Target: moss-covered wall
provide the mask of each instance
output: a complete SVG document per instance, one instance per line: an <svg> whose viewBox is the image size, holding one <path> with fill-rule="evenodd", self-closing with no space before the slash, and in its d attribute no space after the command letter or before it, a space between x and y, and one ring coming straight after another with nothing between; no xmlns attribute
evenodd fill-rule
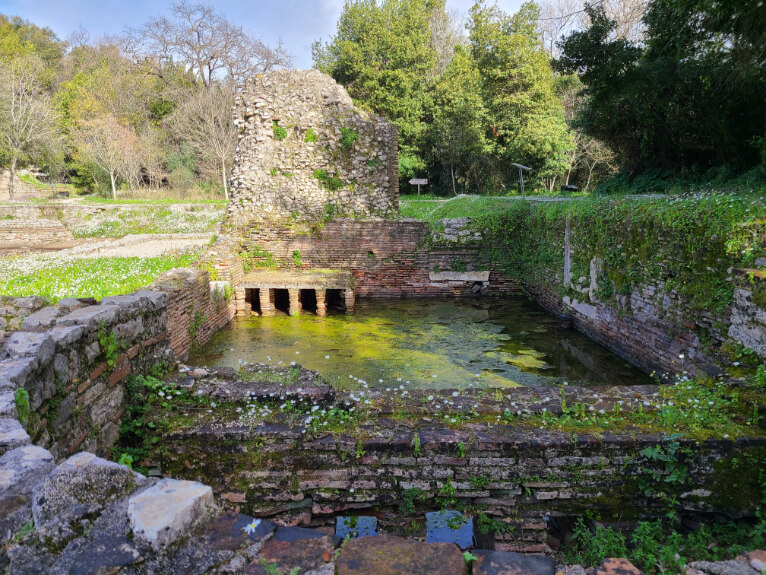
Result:
<svg viewBox="0 0 766 575"><path fill-rule="evenodd" d="M686 199L595 199L561 202L512 202L475 212L472 227L482 233L490 258L510 276L523 282L540 303L558 313L572 313L577 328L645 369L670 374L701 370L717 376L718 366L747 358L748 350L766 360L766 314L758 305L766 252L766 211L761 200L712 196Z"/></svg>

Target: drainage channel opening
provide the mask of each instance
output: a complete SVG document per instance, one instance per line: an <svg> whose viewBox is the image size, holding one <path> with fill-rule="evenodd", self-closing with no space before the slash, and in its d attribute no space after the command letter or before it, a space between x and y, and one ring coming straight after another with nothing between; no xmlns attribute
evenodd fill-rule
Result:
<svg viewBox="0 0 766 575"><path fill-rule="evenodd" d="M249 310L254 314L261 315L260 298L260 288L245 288L245 301Z"/></svg>
<svg viewBox="0 0 766 575"><path fill-rule="evenodd" d="M274 299L274 306L276 310L289 314L290 310L290 302L289 293L288 289L273 289Z"/></svg>
<svg viewBox="0 0 766 575"><path fill-rule="evenodd" d="M330 310L341 311L345 311L345 290L341 289L326 289L326 302L328 311Z"/></svg>
<svg viewBox="0 0 766 575"><path fill-rule="evenodd" d="M302 310L307 312L316 313L317 311L317 306L316 289L300 289L299 295L302 308Z"/></svg>

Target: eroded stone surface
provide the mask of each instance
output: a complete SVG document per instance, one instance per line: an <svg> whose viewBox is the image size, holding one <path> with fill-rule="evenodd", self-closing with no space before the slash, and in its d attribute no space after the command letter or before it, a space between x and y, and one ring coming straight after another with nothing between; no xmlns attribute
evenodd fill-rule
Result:
<svg viewBox="0 0 766 575"><path fill-rule="evenodd" d="M247 575L259 575L268 573L263 566L263 562L274 565L283 572L288 572L296 566L301 573L318 569L331 561L333 551L341 539L333 535L327 535L315 530L296 527L279 527L273 537L264 544L258 559L249 565L246 571Z"/></svg>
<svg viewBox="0 0 766 575"><path fill-rule="evenodd" d="M212 491L210 487L197 482L168 479L163 479L149 489L130 498L128 508L130 523L135 535L155 547L169 545L187 533L194 526L207 519L214 509Z"/></svg>
<svg viewBox="0 0 766 575"><path fill-rule="evenodd" d="M8 540L32 518L32 504L31 495L34 488L54 467L53 457L46 449L32 445L27 445L7 452L0 459L0 543Z"/></svg>
<svg viewBox="0 0 766 575"><path fill-rule="evenodd" d="M536 555L523 555L518 553L497 551L474 550L472 553L478 557L472 565L474 575L553 575L554 569L553 562L550 558Z"/></svg>
<svg viewBox="0 0 766 575"><path fill-rule="evenodd" d="M25 318L23 325L23 330L28 331L43 330L51 327L55 324L55 320L62 315L63 312L58 308L54 306L49 306Z"/></svg>
<svg viewBox="0 0 766 575"><path fill-rule="evenodd" d="M350 540L342 549L336 563L337 575L391 575L405 573L417 573L423 575L463 575L467 573L467 565L457 545L444 543L426 543L385 535Z"/></svg>
<svg viewBox="0 0 766 575"><path fill-rule="evenodd" d="M0 421L0 456L11 450L30 443L30 437L22 425L15 418L2 418Z"/></svg>
<svg viewBox="0 0 766 575"><path fill-rule="evenodd" d="M226 513L212 520L205 530L203 537L204 544L212 549L236 551L247 545L253 544L263 539L275 531L277 527L273 522L257 519L238 513Z"/></svg>
<svg viewBox="0 0 766 575"><path fill-rule="evenodd" d="M98 457L91 453L83 452L72 456L61 464L34 490L33 503L33 513L37 528L55 539L66 539L76 534L76 524L83 518L97 517L110 502L125 496L146 481L145 477L125 467Z"/></svg>
<svg viewBox="0 0 766 575"><path fill-rule="evenodd" d="M608 558L603 561L599 567L595 570L594 575L643 575L641 570L636 567L628 560L624 558Z"/></svg>

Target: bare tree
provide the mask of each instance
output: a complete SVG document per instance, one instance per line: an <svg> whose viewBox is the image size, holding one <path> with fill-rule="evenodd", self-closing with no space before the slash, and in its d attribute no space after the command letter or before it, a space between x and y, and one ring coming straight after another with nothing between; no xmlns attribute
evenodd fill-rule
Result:
<svg viewBox="0 0 766 575"><path fill-rule="evenodd" d="M117 178L121 177L135 184L137 170L136 163L139 157L137 135L131 126L121 124L111 113L87 121L75 134L75 140L79 153L85 161L93 164L108 173L111 182L112 198L117 199Z"/></svg>
<svg viewBox="0 0 766 575"><path fill-rule="evenodd" d="M586 0L539 0L540 14L538 21L538 28L542 45L552 59L560 56L560 50L557 44L568 34L576 30L590 26L584 8ZM648 5L648 0L590 0L590 4L603 6L608 17L616 23L614 37L625 39L633 43L640 43L644 36L644 25L642 20Z"/></svg>
<svg viewBox="0 0 766 575"><path fill-rule="evenodd" d="M198 85L209 87L217 80L240 82L247 78L271 69L291 65L291 57L281 43L273 48L246 33L243 29L228 20L210 5L189 3L184 0L173 5L173 18L160 17L150 20L140 28L131 30L123 37L123 50L137 63L148 65L152 73L165 79L179 68L188 73Z"/></svg>
<svg viewBox="0 0 766 575"><path fill-rule="evenodd" d="M176 108L171 118L172 129L177 138L188 143L202 162L214 163L214 166L208 165L208 171L219 173L227 200L229 196L227 168L231 163L236 145L236 135L230 111L234 100L234 94L231 87L217 85L208 90L199 90L192 94Z"/></svg>
<svg viewBox="0 0 766 575"><path fill-rule="evenodd" d="M54 150L60 142L60 135L57 125L57 118L49 96L44 90L40 79L44 66L41 60L35 56L25 56L13 60L0 69L0 155L6 157L10 163L10 173L9 196L14 199L14 178L18 164L44 158L46 154Z"/></svg>
<svg viewBox="0 0 766 575"><path fill-rule="evenodd" d="M440 76L447 68L453 56L455 47L465 41L462 31L463 23L458 13L454 10L448 11L444 9L435 9L431 11L430 22L430 46L436 53L436 64L433 72L436 77Z"/></svg>

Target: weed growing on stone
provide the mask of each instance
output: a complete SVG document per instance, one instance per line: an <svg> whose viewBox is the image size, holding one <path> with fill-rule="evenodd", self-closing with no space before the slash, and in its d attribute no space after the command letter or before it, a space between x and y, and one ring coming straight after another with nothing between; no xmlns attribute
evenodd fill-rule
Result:
<svg viewBox="0 0 766 575"><path fill-rule="evenodd" d="M20 387L14 393L17 418L22 425L26 426L28 421L30 412L29 393L24 387Z"/></svg>
<svg viewBox="0 0 766 575"><path fill-rule="evenodd" d="M285 139L287 136L287 132L285 128L279 125L275 119L272 124L273 131L273 135L275 139L280 141Z"/></svg>
<svg viewBox="0 0 766 575"><path fill-rule="evenodd" d="M317 140L317 135L313 128L309 128L306 133L304 137L304 142L309 143L315 143Z"/></svg>
<svg viewBox="0 0 766 575"><path fill-rule="evenodd" d="M352 128L348 127L340 127L341 135L341 145L344 150L350 150L353 146L355 142L359 139L359 135L357 131Z"/></svg>

